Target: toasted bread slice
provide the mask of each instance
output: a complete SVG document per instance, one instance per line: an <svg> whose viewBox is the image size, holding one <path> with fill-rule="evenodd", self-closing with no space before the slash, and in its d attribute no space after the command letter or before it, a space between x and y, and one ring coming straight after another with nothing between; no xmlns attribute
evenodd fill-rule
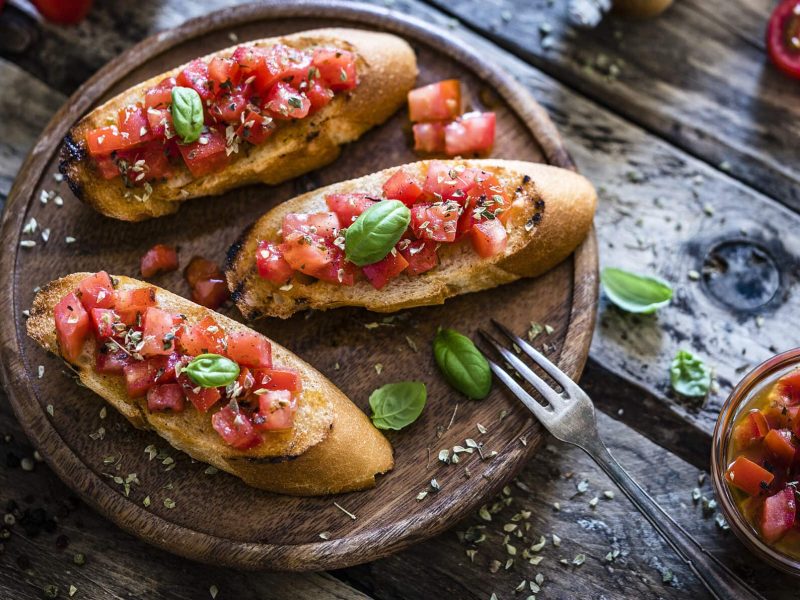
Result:
<svg viewBox="0 0 800 600"><path fill-rule="evenodd" d="M449 161L453 166L462 165L483 169L496 175L511 198L527 198L526 210L515 215L507 224L508 244L505 252L487 259L481 258L472 250L468 239L439 247L440 265L430 271L413 277L402 274L380 290L374 289L368 281L360 280L352 287L296 276L289 285L279 286L258 276L255 257L259 240L278 240L283 218L286 213L328 211L324 197L330 194L363 192L381 198L383 183L400 168L423 178L429 161L423 161L385 170L363 177L325 187L287 201L267 213L255 223L229 251L226 272L228 284L239 309L249 320L269 315L286 318L303 309L327 309L339 306L361 306L376 312L392 312L411 307L438 304L455 295L487 289L525 277L538 276L568 257L586 236L591 226L596 204L596 191L585 178L571 171L545 165L519 161L487 159Z"/></svg>
<svg viewBox="0 0 800 600"><path fill-rule="evenodd" d="M376 474L384 473L393 467L392 449L388 442L372 425L369 420L346 396L318 371L278 344L271 342L274 363L298 371L303 381L302 395L299 400L292 431L270 433L259 447L247 450L237 450L226 444L211 426L211 411L204 414L190 407L178 414L149 412L145 398L129 398L122 376L97 373L94 368L95 342L88 339L78 362L72 364L82 383L108 401L137 428L152 429L176 448L203 462L235 475L254 487L281 493L313 495L355 490L374 485ZM88 273L76 273L50 283L36 295L27 324L28 335L50 352L59 354L54 323L53 308L65 295L74 290ZM116 277L119 289L155 287L157 306L167 311L186 315L189 323L195 323L210 314L227 333L248 330L244 325L165 290L128 277Z"/></svg>
<svg viewBox="0 0 800 600"><path fill-rule="evenodd" d="M416 59L413 50L405 41L393 35L352 29L318 29L275 38L257 40L248 44L269 47L278 42L301 50L331 45L352 51L356 56L359 85L349 93L337 94L331 102L318 112L301 120L282 123L270 139L258 146L240 145L238 155L224 170L194 179L185 167L167 181L152 183L152 191L147 193L141 188L126 188L122 178L104 180L92 166L86 150L85 137L88 131L107 124L109 118L115 119L119 110L129 104L143 101L145 91L165 78L176 75L187 65L182 65L139 84L106 102L84 117L66 136L62 147L60 168L75 195L104 215L127 221L138 221L177 212L181 202L191 198L220 194L233 188L254 183L278 184L331 162L339 155L341 145L359 138L364 132L388 119L405 101L407 92L413 87L417 73ZM203 57L229 57L236 47L231 47Z"/></svg>

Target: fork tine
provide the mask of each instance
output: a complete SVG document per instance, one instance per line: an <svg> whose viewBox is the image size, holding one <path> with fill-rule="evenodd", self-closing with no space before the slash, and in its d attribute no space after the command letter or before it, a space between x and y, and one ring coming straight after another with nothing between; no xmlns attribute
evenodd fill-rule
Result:
<svg viewBox="0 0 800 600"><path fill-rule="evenodd" d="M552 418L552 412L542 405L532 397L516 382L512 376L491 359L487 359L491 369L494 373L510 390L536 417L546 427Z"/></svg>
<svg viewBox="0 0 800 600"><path fill-rule="evenodd" d="M583 393L577 385L564 373L542 354L527 342L520 337L515 335L506 327L495 319L491 319L492 323L507 337L519 346L521 350L542 368L572 396L577 397Z"/></svg>
<svg viewBox="0 0 800 600"><path fill-rule="evenodd" d="M564 406L565 401L563 398L517 357L515 354L504 347L489 334L480 328L479 332L485 340L493 346L520 374L525 380L529 383L555 408Z"/></svg>

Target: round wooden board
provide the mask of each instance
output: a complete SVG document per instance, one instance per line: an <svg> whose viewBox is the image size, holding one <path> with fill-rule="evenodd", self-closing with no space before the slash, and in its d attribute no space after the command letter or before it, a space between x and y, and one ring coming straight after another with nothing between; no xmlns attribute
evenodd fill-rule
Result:
<svg viewBox="0 0 800 600"><path fill-rule="evenodd" d="M403 111L347 148L333 165L276 187L248 187L219 197L188 202L176 216L130 225L101 217L75 199L64 184L55 182L58 144L69 127L92 106L135 83L192 58L232 44L233 32L242 41L326 26L349 26L384 30L404 36L415 48L420 68L419 84L458 76L465 84L471 106L495 109L498 119L496 157L543 161L574 168L551 121L527 91L472 50L430 26L381 9L341 2L308 1L250 5L217 12L146 40L98 71L53 118L25 163L7 202L2 224L3 251L0 260L0 306L5 324L0 333L4 382L21 425L55 472L90 504L120 526L151 543L192 559L239 567L296 570L332 569L376 559L447 529L487 499L515 475L542 440L543 430L523 407L497 383L486 401L468 401L447 387L434 365L430 343L438 326L450 326L472 336L494 316L522 335L534 320L554 328L536 339L569 375L578 377L586 359L594 321L598 277L594 232L570 259L540 278L454 299L442 306L411 310L388 317L354 309L302 314L286 321L262 320L254 328L285 345L322 371L365 411L370 391L384 383L413 378L428 383L429 402L421 418L406 430L387 434L395 449L397 466L371 490L332 497L296 498L260 492L223 473L206 475L206 466L169 447L158 435L135 430L96 395L74 384L62 362L26 338L23 311L31 305L35 287L71 272L100 270L137 276L139 256L156 242L177 243L183 267L195 253L223 262L227 247L247 225L272 206L301 192L417 159L410 149L407 113ZM463 453L457 466L437 461L438 450L466 444L467 437L483 443L482 454L499 453L491 459ZM179 271L157 278L154 283L183 294L189 293ZM39 201L42 191L54 190L64 198L64 206ZM416 500L435 477L442 491ZM36 234L23 234L23 227L33 216L40 226ZM136 479L126 496L120 481L135 473ZM20 239L38 239L36 248L20 248ZM151 444L162 453L152 461L144 449ZM42 244L41 229L50 228L49 242ZM334 502L358 517L352 521Z"/></svg>

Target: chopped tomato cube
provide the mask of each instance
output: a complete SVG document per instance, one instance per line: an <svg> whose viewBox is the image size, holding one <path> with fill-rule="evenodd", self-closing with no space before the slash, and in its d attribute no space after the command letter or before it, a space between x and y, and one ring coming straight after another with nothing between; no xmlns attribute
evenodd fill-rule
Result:
<svg viewBox="0 0 800 600"><path fill-rule="evenodd" d="M240 78L240 65L232 58L213 57L208 65L208 78L212 82L214 92L218 94L224 93L228 93L239 84Z"/></svg>
<svg viewBox="0 0 800 600"><path fill-rule="evenodd" d="M425 181L422 189L437 201L456 200L461 206L467 202L467 195L474 185L478 171L460 166L453 166L441 161L430 161Z"/></svg>
<svg viewBox="0 0 800 600"><path fill-rule="evenodd" d="M278 245L267 241L263 240L258 243L258 248L256 254L256 259L259 276L275 283L283 285L294 275L294 269L286 262Z"/></svg>
<svg viewBox="0 0 800 600"><path fill-rule="evenodd" d="M211 115L215 118L226 123L239 125L242 113L246 110L248 103L248 99L242 94L236 93L234 94L228 94L218 97L210 108Z"/></svg>
<svg viewBox="0 0 800 600"><path fill-rule="evenodd" d="M460 81L456 79L451 79L427 85L413 90L408 93L409 116L412 122L439 121L453 119L461 113L461 92Z"/></svg>
<svg viewBox="0 0 800 600"><path fill-rule="evenodd" d="M118 126L121 136L127 141L129 146L137 146L154 138L149 128L149 123L143 107L139 104L129 105L120 110L118 114Z"/></svg>
<svg viewBox="0 0 800 600"><path fill-rule="evenodd" d="M99 308L93 308L90 312L91 319L94 330L95 337L102 341L104 341L116 336L118 332L115 328L115 323L120 323L120 319L113 309Z"/></svg>
<svg viewBox="0 0 800 600"><path fill-rule="evenodd" d="M81 302L87 311L93 308L109 308L115 306L115 297L114 288L110 276L104 271L100 271L83 279L79 285L79 294Z"/></svg>
<svg viewBox="0 0 800 600"><path fill-rule="evenodd" d="M455 240L457 225L460 214L460 209L457 203L448 200L448 202L432 204L418 203L411 208L411 227L417 238L442 242L451 242Z"/></svg>
<svg viewBox="0 0 800 600"><path fill-rule="evenodd" d="M352 53L344 50L323 48L315 50L312 62L317 69L320 77L332 90L337 91L349 90L355 88L357 84L357 77L355 57Z"/></svg>
<svg viewBox="0 0 800 600"><path fill-rule="evenodd" d="M178 148L189 171L195 177L200 177L221 170L230 162L226 150L226 140L224 134L216 129L212 128L203 132L198 140L189 144L180 144Z"/></svg>
<svg viewBox="0 0 800 600"><path fill-rule="evenodd" d="M181 328L176 335L179 339L180 346L185 353L191 356L196 356L206 353L220 353L224 352L224 342L226 334L223 330L211 316L206 316L198 323L189 329Z"/></svg>
<svg viewBox="0 0 800 600"><path fill-rule="evenodd" d="M133 359L125 352L121 350L113 353L102 348L96 353L95 362L95 370L99 373L121 375L124 371L124 367L131 363Z"/></svg>
<svg viewBox="0 0 800 600"><path fill-rule="evenodd" d="M130 153L126 160L125 171L127 177L135 186L144 182L165 178L172 175L173 169L169 161L169 147L158 140L150 142Z"/></svg>
<svg viewBox="0 0 800 600"><path fill-rule="evenodd" d="M480 257L486 258L491 257L503 252L507 245L507 233L503 224L497 219L479 221L471 228L471 239L473 247Z"/></svg>
<svg viewBox="0 0 800 600"><path fill-rule="evenodd" d="M414 150L419 152L432 153L443 153L445 150L445 124L438 122L431 123L417 123L412 126L414 141Z"/></svg>
<svg viewBox="0 0 800 600"><path fill-rule="evenodd" d="M191 288L195 287L199 281L210 279L219 278L223 276L217 264L210 260L199 256L194 256L184 270L184 277Z"/></svg>
<svg viewBox="0 0 800 600"><path fill-rule="evenodd" d="M202 280L192 289L192 300L201 305L215 310L224 304L230 295L226 282L221 279Z"/></svg>
<svg viewBox="0 0 800 600"><path fill-rule="evenodd" d="M423 190L418 180L407 172L401 169L391 176L383 186L383 192L387 199L394 199L399 200L410 207L422 198L423 194Z"/></svg>
<svg viewBox="0 0 800 600"><path fill-rule="evenodd" d="M255 379L249 368L245 366L240 366L240 373L238 379L237 377L237 382L245 394L252 388L255 382Z"/></svg>
<svg viewBox="0 0 800 600"><path fill-rule="evenodd" d="M365 194L355 193L347 194L333 194L326 196L326 202L330 210L337 213L341 227L345 228L354 222L359 215L377 201L369 197Z"/></svg>
<svg viewBox="0 0 800 600"><path fill-rule="evenodd" d="M763 412L757 409L752 409L741 423L737 425L734 431L734 438L738 448L745 448L754 440L763 438L770 431L770 426Z"/></svg>
<svg viewBox="0 0 800 600"><path fill-rule="evenodd" d="M415 240L406 245L401 242L401 253L408 263L407 272L412 275L417 275L430 270L438 265L437 242L422 240Z"/></svg>
<svg viewBox="0 0 800 600"><path fill-rule="evenodd" d="M177 85L194 89L204 101L212 98L214 93L214 87L213 83L209 78L209 74L208 65L201 59L197 59L188 64L181 72L176 79Z"/></svg>
<svg viewBox="0 0 800 600"><path fill-rule="evenodd" d="M792 442L792 432L788 430L771 429L764 438L764 443L767 449L779 464L788 465L792 463L796 454L796 447Z"/></svg>
<svg viewBox="0 0 800 600"><path fill-rule="evenodd" d="M156 302L155 293L155 288L150 287L138 288L117 291L115 305L116 311L123 323L129 326L137 325L137 323L144 314L148 307L155 306Z"/></svg>
<svg viewBox="0 0 800 600"><path fill-rule="evenodd" d="M334 257L331 247L323 237L312 234L295 231L284 237L284 241L279 247L286 261L292 268L309 275L314 276L318 273L324 271L329 264L333 261Z"/></svg>
<svg viewBox="0 0 800 600"><path fill-rule="evenodd" d="M262 439L258 432L256 432L250 419L247 415L241 412L235 412L227 405L212 416L212 426L228 445L241 450L250 449L260 444Z"/></svg>
<svg viewBox="0 0 800 600"><path fill-rule="evenodd" d="M172 89L176 84L176 80L173 76L163 80L145 93L145 100L144 105L146 109L153 108L166 108L172 104Z"/></svg>
<svg viewBox="0 0 800 600"><path fill-rule="evenodd" d="M305 92L310 102L310 113L318 111L330 102L334 96L334 92L319 82L314 82Z"/></svg>
<svg viewBox="0 0 800 600"><path fill-rule="evenodd" d="M291 392L297 392L302 391L302 380L298 372L288 369L259 369L254 372L255 382L253 390L263 389L272 390L287 390Z"/></svg>
<svg viewBox="0 0 800 600"><path fill-rule="evenodd" d="M270 90L264 104L264 109L268 111L275 119L299 119L304 117L308 114L311 104L308 98L291 85L283 82L277 82Z"/></svg>
<svg viewBox="0 0 800 600"><path fill-rule="evenodd" d="M178 413L183 411L185 406L185 396L181 385L174 383L156 385L147 390L147 401L148 409L152 412L164 412L166 411Z"/></svg>
<svg viewBox="0 0 800 600"><path fill-rule="evenodd" d="M237 130L237 134L241 139L256 145L260 144L270 137L277 127L277 125L271 117L265 116L254 110L249 109L245 114L244 120Z"/></svg>
<svg viewBox="0 0 800 600"><path fill-rule="evenodd" d="M198 411L205 413L219 401L222 395L218 388L212 387L207 388L199 386L195 383L184 373L178 376L177 381L182 387L184 393Z"/></svg>
<svg viewBox="0 0 800 600"><path fill-rule="evenodd" d="M253 423L258 430L269 431L290 429L293 427L294 415L297 407L297 403L292 393L286 390L278 390L264 393L258 394L259 408L257 413L253 418Z"/></svg>
<svg viewBox="0 0 800 600"><path fill-rule="evenodd" d="M270 342L263 336L257 333L243 332L235 332L228 335L227 347L225 355L232 360L240 365L257 368L272 368L272 354Z"/></svg>
<svg viewBox="0 0 800 600"><path fill-rule="evenodd" d="M143 318L143 338L144 344L139 352L144 356L167 355L173 353L175 346L175 329L172 315L166 311L153 307L149 307L146 311Z"/></svg>
<svg viewBox="0 0 800 600"><path fill-rule="evenodd" d="M751 496L755 496L762 495L768 488L774 478L773 474L754 462L743 456L739 456L727 470L725 476L727 481Z"/></svg>
<svg viewBox="0 0 800 600"><path fill-rule="evenodd" d="M109 156L97 156L95 159L95 166L100 176L104 179L112 179L118 177L121 173L117 161Z"/></svg>
<svg viewBox="0 0 800 600"><path fill-rule="evenodd" d="M464 115L459 119L447 124L444 129L445 145L445 151L447 155L452 156L489 152L494 145L495 133L495 112L488 113L469 113Z"/></svg>
<svg viewBox="0 0 800 600"><path fill-rule="evenodd" d="M55 324L58 344L62 357L69 362L75 362L82 353L85 341L90 337L90 320L88 314L74 293L69 293L55 306L54 311Z"/></svg>
<svg viewBox="0 0 800 600"><path fill-rule="evenodd" d="M174 247L161 244L157 244L145 253L140 262L140 268L142 276L146 278L150 278L157 274L176 270L178 267L178 260L177 253Z"/></svg>
<svg viewBox="0 0 800 600"><path fill-rule="evenodd" d="M134 147L138 142L133 142L122 136L118 126L115 124L90 130L86 135L86 142L89 153L92 157L107 156L113 152L123 150Z"/></svg>
<svg viewBox="0 0 800 600"><path fill-rule="evenodd" d="M394 278L407 268L409 263L400 252L393 249L384 259L375 263L363 266L362 270L365 276L375 289L382 289L390 280Z"/></svg>
<svg viewBox="0 0 800 600"><path fill-rule="evenodd" d="M783 490L765 499L763 504L760 525L762 536L767 543L774 543L790 530L794 526L796 515L796 504L794 487L786 486Z"/></svg>
<svg viewBox="0 0 800 600"><path fill-rule="evenodd" d="M776 384L776 390L779 396L783 399L785 406L793 406L800 405L800 369L791 372L781 377Z"/></svg>
<svg viewBox="0 0 800 600"><path fill-rule="evenodd" d="M288 213L284 216L282 224L282 235L284 240L292 233L296 231L303 233L310 233L328 239L334 239L338 233L340 227L339 218L335 212L320 212L316 213Z"/></svg>
<svg viewBox="0 0 800 600"><path fill-rule="evenodd" d="M165 370L167 357L156 357L153 359L139 360L135 360L126 365L123 370L124 374L127 393L131 398L137 398L145 395L150 388L154 386L162 375L166 374Z"/></svg>

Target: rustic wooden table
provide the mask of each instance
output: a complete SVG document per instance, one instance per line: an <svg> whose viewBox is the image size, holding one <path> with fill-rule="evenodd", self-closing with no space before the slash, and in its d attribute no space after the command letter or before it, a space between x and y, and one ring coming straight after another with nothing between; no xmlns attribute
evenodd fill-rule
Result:
<svg viewBox="0 0 800 600"><path fill-rule="evenodd" d="M797 597L795 582L752 558L719 519L707 475L711 433L720 403L744 372L773 353L800 345L798 277L800 188L796 144L800 126L797 82L785 78L767 63L762 35L772 0L680 0L660 18L642 23L610 17L595 31L578 31L568 25L563 1L545 0L386 0L378 5L433 22L478 48L533 91L560 128L579 167L599 187L601 202L596 220L602 264L653 272L673 282L677 295L671 306L651 318L622 314L602 300L590 360L581 383L601 409L600 428L615 456L688 531L771 598ZM443 535L395 556L338 572L301 575L239 572L195 564L152 548L121 531L81 504L37 458L0 392L0 513L0 599L49 598L56 586L60 598L236 599L295 598L527 598L539 587L538 598L707 598L701 585L624 498L581 452L551 441L492 507L490 520L477 515ZM98 0L87 21L71 29L46 24L14 2L0 16L0 207L26 154L56 108L96 69L136 41L206 12L238 3L234 0L141 0L132 4ZM667 366L676 349L687 347L715 368L718 387L703 407L682 403L669 392ZM512 558L504 543L504 527L520 511L531 511L531 538L545 537L538 564Z"/></svg>

